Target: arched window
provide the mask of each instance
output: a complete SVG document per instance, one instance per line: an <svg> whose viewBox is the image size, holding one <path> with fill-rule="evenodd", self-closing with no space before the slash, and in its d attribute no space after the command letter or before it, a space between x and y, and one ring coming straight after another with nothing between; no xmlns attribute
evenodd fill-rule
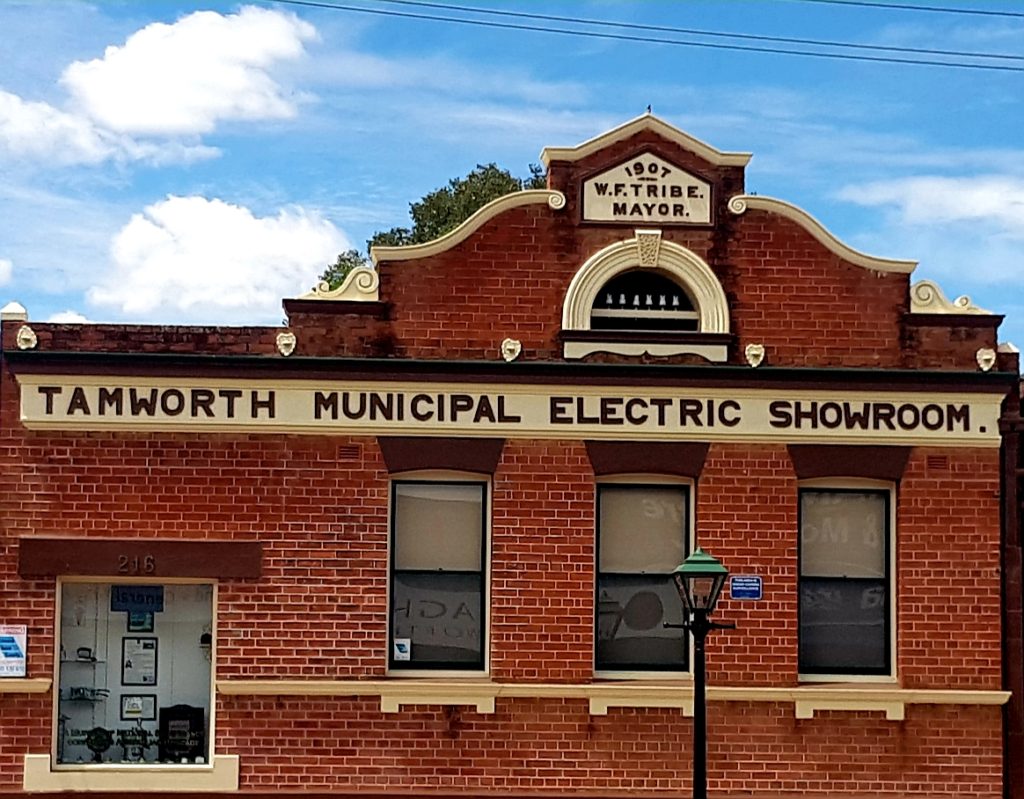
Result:
<svg viewBox="0 0 1024 799"><path fill-rule="evenodd" d="M599 292L591 311L590 328L594 330L676 331L697 331L699 323L699 315L691 298L685 290L669 277L649 269L636 269L621 273L607 282Z"/></svg>
<svg viewBox="0 0 1024 799"><path fill-rule="evenodd" d="M637 230L635 238L614 243L594 254L583 264L569 285L563 307L562 331L564 358L573 359L600 352L630 355L660 355L697 354L713 362L726 362L729 340L729 311L725 293L713 271L697 254L674 242L661 241L661 230Z"/></svg>

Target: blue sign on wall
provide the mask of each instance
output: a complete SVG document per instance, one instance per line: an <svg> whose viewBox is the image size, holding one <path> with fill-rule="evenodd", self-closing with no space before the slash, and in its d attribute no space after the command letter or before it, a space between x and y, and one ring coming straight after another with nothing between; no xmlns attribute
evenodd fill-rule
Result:
<svg viewBox="0 0 1024 799"><path fill-rule="evenodd" d="M164 585L112 585L111 590L111 611L128 612L162 612L164 608Z"/></svg>
<svg viewBox="0 0 1024 799"><path fill-rule="evenodd" d="M22 650L14 636L0 635L0 656L7 658L24 658L25 654Z"/></svg>
<svg viewBox="0 0 1024 799"><path fill-rule="evenodd" d="M730 579L730 597L733 599L738 599L761 600L763 595L762 586L762 578L759 576L732 576Z"/></svg>

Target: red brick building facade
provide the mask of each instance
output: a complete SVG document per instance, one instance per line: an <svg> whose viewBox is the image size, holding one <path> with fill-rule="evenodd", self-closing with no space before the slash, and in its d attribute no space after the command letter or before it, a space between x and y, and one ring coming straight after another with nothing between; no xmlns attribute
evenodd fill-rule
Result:
<svg viewBox="0 0 1024 799"><path fill-rule="evenodd" d="M708 655L708 775L712 797L1023 797L1021 678L1017 355L997 345L999 317L909 278L915 263L872 257L845 246L800 208L743 192L746 154L719 152L648 114L577 147L544 150L550 188L501 198L436 243L374 251L375 270L356 270L342 287L285 301L288 328L199 328L38 324L6 309L0 401L0 631L10 668L0 679L0 797L70 791L359 796L688 796L693 695L689 646L666 574L699 544L745 581L726 589L715 617L738 625L710 637Z"/></svg>

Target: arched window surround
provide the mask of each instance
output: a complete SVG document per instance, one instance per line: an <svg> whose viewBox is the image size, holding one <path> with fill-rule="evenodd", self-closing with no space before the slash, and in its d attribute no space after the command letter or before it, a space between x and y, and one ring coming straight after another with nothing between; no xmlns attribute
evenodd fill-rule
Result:
<svg viewBox="0 0 1024 799"><path fill-rule="evenodd" d="M592 255L577 271L569 285L563 306L562 324L565 358L578 358L599 351L633 355L669 355L694 353L716 362L725 361L727 356L724 338L730 333L730 317L725 292L708 264L694 252L674 242L661 240L661 230L636 230L634 237L612 243ZM591 327L591 313L600 291L613 277L636 268L657 270L684 288L693 301L699 316L699 333L681 334L645 331L638 335L625 336L605 335L610 331L594 331Z"/></svg>

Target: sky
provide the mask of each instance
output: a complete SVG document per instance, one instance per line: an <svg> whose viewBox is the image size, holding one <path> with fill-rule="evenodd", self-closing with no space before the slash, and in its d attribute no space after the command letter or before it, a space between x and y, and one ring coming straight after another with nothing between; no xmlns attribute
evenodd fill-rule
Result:
<svg viewBox="0 0 1024 799"><path fill-rule="evenodd" d="M1006 315L999 339L1024 346L1024 16L1024 2L968 0L920 2L949 12L874 7L835 0L594 0L527 2L464 0L436 5L378 0L326 0L322 3L102 2L0 0L0 305L16 299L35 321L277 325L282 321L281 299L307 292L339 252L364 245L375 231L408 224L408 203L490 161L524 177L544 146L573 146L652 109L666 121L721 150L753 152L746 189L800 205L846 243L872 255L919 260L914 279L934 279L951 299L966 293L980 307ZM638 26L839 42L859 48L826 48L838 54L1001 66L990 70L819 58L669 43L665 40L759 48L810 49L803 45L652 30ZM451 22L396 14L469 19L518 26L597 32L605 38ZM595 26L523 17L525 13L598 21ZM980 53L1000 58L924 55L920 49Z"/></svg>

